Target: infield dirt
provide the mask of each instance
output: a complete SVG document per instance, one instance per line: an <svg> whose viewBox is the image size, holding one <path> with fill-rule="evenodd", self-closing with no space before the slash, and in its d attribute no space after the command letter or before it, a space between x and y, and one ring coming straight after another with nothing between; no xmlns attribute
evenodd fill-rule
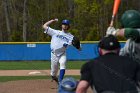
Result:
<svg viewBox="0 0 140 93"><path fill-rule="evenodd" d="M22 80L12 81L4 82L0 82L0 93L57 93L57 89L58 85L57 86L56 82L51 82L51 80L47 79L39 79L41 80L37 79L39 80ZM49 72L51 71L47 70L0 70L0 76L24 76L39 75L49 75ZM67 70L66 73L66 75L78 75L80 74L79 70ZM92 93L90 88L89 88L87 93ZM31 73L36 72L35 74L29 74L29 73L33 72Z"/></svg>

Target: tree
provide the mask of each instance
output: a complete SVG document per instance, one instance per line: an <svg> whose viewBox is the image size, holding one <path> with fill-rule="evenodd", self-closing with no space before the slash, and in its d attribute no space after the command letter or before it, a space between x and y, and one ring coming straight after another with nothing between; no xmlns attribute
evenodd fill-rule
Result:
<svg viewBox="0 0 140 93"><path fill-rule="evenodd" d="M8 40L6 41L11 41L11 34L10 21L8 9L9 5L8 7L8 1L10 0L3 0L3 4L5 17L6 21L7 30L8 38L7 36Z"/></svg>
<svg viewBox="0 0 140 93"><path fill-rule="evenodd" d="M26 37L27 25L27 9L26 11L27 8L26 3L27 5L27 0L24 0L23 15L23 41L26 42Z"/></svg>
<svg viewBox="0 0 140 93"><path fill-rule="evenodd" d="M52 27L56 29L61 29L60 26L63 19L69 19L71 22L71 26L70 33L71 31L74 35L78 35L79 39L84 41L87 40L98 40L105 35L106 30L110 23L112 12L114 0L1 0L0 3L0 32L0 41L13 41L18 42L22 41L26 42L30 42L50 41L51 38L43 33L42 25L47 21L53 18L58 18L59 20L56 24L50 25ZM119 8L119 10L114 21L114 27L118 28L119 26L120 28L120 19L125 10L132 9L140 10L140 0L121 0L121 4Z"/></svg>

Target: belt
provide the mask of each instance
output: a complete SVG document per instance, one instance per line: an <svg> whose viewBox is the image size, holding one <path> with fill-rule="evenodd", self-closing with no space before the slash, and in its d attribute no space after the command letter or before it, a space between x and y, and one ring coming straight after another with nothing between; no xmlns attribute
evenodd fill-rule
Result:
<svg viewBox="0 0 140 93"><path fill-rule="evenodd" d="M51 53L57 56L58 57L62 56L62 55L66 53L64 51L62 54L58 55L53 51L51 49Z"/></svg>

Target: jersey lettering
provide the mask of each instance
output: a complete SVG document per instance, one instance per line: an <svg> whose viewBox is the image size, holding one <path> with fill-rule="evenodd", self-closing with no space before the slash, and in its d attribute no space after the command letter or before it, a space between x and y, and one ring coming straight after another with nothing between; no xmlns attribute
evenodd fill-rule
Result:
<svg viewBox="0 0 140 93"><path fill-rule="evenodd" d="M68 44L69 40L69 39L62 35L58 35L55 37L57 37L67 42Z"/></svg>

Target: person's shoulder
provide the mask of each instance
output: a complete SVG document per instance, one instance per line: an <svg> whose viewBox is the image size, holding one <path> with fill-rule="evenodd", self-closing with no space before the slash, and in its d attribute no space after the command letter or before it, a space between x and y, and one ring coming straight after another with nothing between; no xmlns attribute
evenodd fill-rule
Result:
<svg viewBox="0 0 140 93"><path fill-rule="evenodd" d="M120 58L124 59L133 60L128 56L121 56L119 55Z"/></svg>
<svg viewBox="0 0 140 93"><path fill-rule="evenodd" d="M91 59L89 60L84 64L86 65L90 65L94 63L95 61L95 59Z"/></svg>
<svg viewBox="0 0 140 93"><path fill-rule="evenodd" d="M94 62L95 59L91 59L86 62Z"/></svg>
<svg viewBox="0 0 140 93"><path fill-rule="evenodd" d="M54 28L48 27L48 30L60 32L61 31Z"/></svg>
<svg viewBox="0 0 140 93"><path fill-rule="evenodd" d="M103 59L107 57L107 55L101 55L103 56L99 56L95 58L94 59L95 62Z"/></svg>
<svg viewBox="0 0 140 93"><path fill-rule="evenodd" d="M56 32L61 33L63 31L57 30L55 29Z"/></svg>
<svg viewBox="0 0 140 93"><path fill-rule="evenodd" d="M74 37L74 35L69 32L66 34L72 37Z"/></svg>
<svg viewBox="0 0 140 93"><path fill-rule="evenodd" d="M59 33L63 32L62 31L54 29L53 29L55 33L59 34Z"/></svg>
<svg viewBox="0 0 140 93"><path fill-rule="evenodd" d="M139 27L138 29L134 28L123 28L126 29L124 31L124 35L128 40L130 38L134 40L139 39L140 35L139 36L140 31Z"/></svg>
<svg viewBox="0 0 140 93"><path fill-rule="evenodd" d="M126 62L130 62L135 63L133 59L128 56L119 56L120 58L121 59L125 61Z"/></svg>
<svg viewBox="0 0 140 93"><path fill-rule="evenodd" d="M140 68L140 63L136 61L135 61L131 58L127 56L123 56L121 57L125 60L123 62L128 65L132 67L130 68L134 67L136 67Z"/></svg>
<svg viewBox="0 0 140 93"><path fill-rule="evenodd" d="M90 68L90 67L93 63L94 60L90 60L86 61L82 66L82 70L84 68L85 69L86 68Z"/></svg>

